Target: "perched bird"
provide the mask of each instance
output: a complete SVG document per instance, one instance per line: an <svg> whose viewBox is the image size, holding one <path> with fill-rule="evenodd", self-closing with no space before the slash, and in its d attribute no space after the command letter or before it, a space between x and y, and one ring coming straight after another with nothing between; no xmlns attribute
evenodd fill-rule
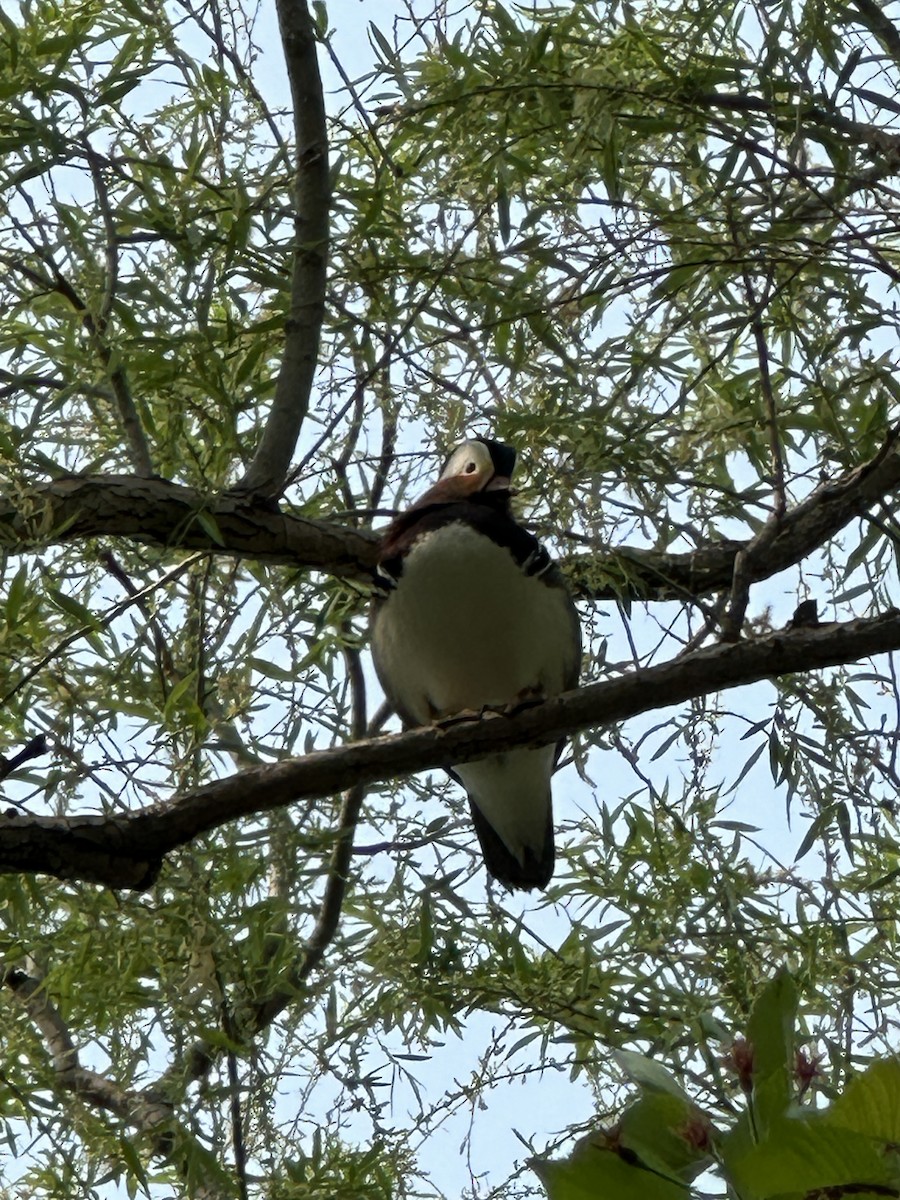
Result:
<svg viewBox="0 0 900 1200"><path fill-rule="evenodd" d="M509 706L528 699L551 697L578 684L581 653L580 627L574 604L559 571L542 545L513 518L510 505L510 479L517 454L514 447L477 437L458 446L446 461L437 483L389 526L382 540L378 570L381 589L375 607L372 644L375 666L386 696L407 726L425 725L464 712ZM454 767L450 773L464 786L488 872L509 888L546 888L555 864L550 780L562 748L562 742L555 746L518 748Z"/></svg>

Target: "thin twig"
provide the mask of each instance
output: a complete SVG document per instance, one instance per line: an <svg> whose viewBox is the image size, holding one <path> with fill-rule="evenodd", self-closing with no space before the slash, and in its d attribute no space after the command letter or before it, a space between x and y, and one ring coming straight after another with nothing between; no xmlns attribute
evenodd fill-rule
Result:
<svg viewBox="0 0 900 1200"><path fill-rule="evenodd" d="M140 477L149 478L155 474L149 447L123 366L119 363L115 366L113 355L101 329L86 303L58 269L50 256L41 251L41 256L52 275L52 279L48 279L18 260L5 257L7 266L48 292L55 293L65 298L79 316L95 353L105 369L112 390L121 424L127 440L135 472Z"/></svg>
<svg viewBox="0 0 900 1200"><path fill-rule="evenodd" d="M703 605L704 621L703 626L696 633L691 636L679 653L679 658L692 653L701 647L704 641L720 626L722 616L728 603L729 593L723 593L718 598L716 602L711 608Z"/></svg>
<svg viewBox="0 0 900 1200"><path fill-rule="evenodd" d="M169 681L175 676L174 664L164 631L156 614L146 601L146 593L136 586L111 551L105 551L100 554L100 560L138 606L146 619L155 648L162 693L166 695Z"/></svg>
<svg viewBox="0 0 900 1200"><path fill-rule="evenodd" d="M874 0L852 0L853 5L856 9L866 27L879 41L888 53L894 58L895 62L900 63L900 31L888 17L884 9Z"/></svg>
<svg viewBox="0 0 900 1200"><path fill-rule="evenodd" d="M289 969L284 980L263 999L256 1002L241 1023L247 1036L254 1036L272 1022L302 992L308 979L322 958L336 931L345 894L354 848L354 837L361 804L366 790L365 785L350 789L344 797L329 869L329 878L316 924L298 964ZM375 737L390 714L390 707L383 702L367 725L365 681L358 649L348 647L345 652L351 695L351 731L355 737ZM203 1038L192 1045L179 1061L169 1067L156 1086L165 1094L172 1079L197 1080L210 1071L220 1049Z"/></svg>
<svg viewBox="0 0 900 1200"><path fill-rule="evenodd" d="M376 127L369 116L368 110L342 64L333 47L330 39L324 38L323 43L331 61L340 76L351 99L353 106L362 122L366 127L379 154L394 175L398 176L399 172L379 135Z"/></svg>
<svg viewBox="0 0 900 1200"><path fill-rule="evenodd" d="M763 322L763 313L769 301L768 292L757 300L749 272L745 267L743 273L748 305L752 314L750 324L756 347L761 389L765 405L772 475L773 497L772 510L767 521L749 544L736 553L730 598L721 618L721 636L724 641L735 641L740 637L749 600L751 586L754 582L757 562L779 533L787 510L784 455L778 428L778 413L771 376L769 354ZM737 248L740 242L736 227L731 226Z"/></svg>
<svg viewBox="0 0 900 1200"><path fill-rule="evenodd" d="M751 324L757 350L761 389L766 408L767 424L769 432L770 454L773 479L773 516L777 522L782 519L787 509L784 454L778 427L778 416L771 376L769 352L762 317L762 306L767 302L763 300L756 308L756 314ZM752 300L752 289L750 295Z"/></svg>
<svg viewBox="0 0 900 1200"><path fill-rule="evenodd" d="M26 671L10 690L0 700L0 708L4 708L20 689L80 638L87 636L108 625L123 612L133 605L139 604L156 590L167 585L205 556L202 552L191 556L172 568L157 580L112 605L91 624L82 626L61 640Z"/></svg>
<svg viewBox="0 0 900 1200"><path fill-rule="evenodd" d="M240 1098L240 1083L235 1046L239 1039L239 1033L228 997L224 979L216 963L215 976L220 996L220 1006L222 1029L227 1039L226 1058L229 1089L229 1102L231 1117L235 1172L238 1184L240 1200L248 1200L247 1166L243 1114Z"/></svg>
<svg viewBox="0 0 900 1200"><path fill-rule="evenodd" d="M380 405L382 424L382 436L380 454L375 470L369 496L369 508L375 511L379 508L389 473L394 462L396 451L397 419L397 411L387 397L382 397Z"/></svg>
<svg viewBox="0 0 900 1200"><path fill-rule="evenodd" d="M254 1007L251 1025L254 1034L266 1028L297 995L321 961L337 931L348 884L355 832L367 787L364 782L351 787L344 796L324 894L317 921L300 962L290 973L286 986L280 987ZM359 650L346 646L344 652L351 692L351 734L355 740L366 737L367 729L365 680Z"/></svg>
<svg viewBox="0 0 900 1200"><path fill-rule="evenodd" d="M396 349L430 303L433 296L463 250L470 236L493 204L492 200L475 213L452 249L435 272L431 282L395 334L384 339L384 348L380 356L362 379L358 380L349 398L331 416L323 432L288 478L285 487L302 477L308 463L314 460L323 446L332 436L334 431L343 421L347 414L358 402L359 394L383 371L388 371Z"/></svg>
<svg viewBox="0 0 900 1200"><path fill-rule="evenodd" d="M271 133L280 158L286 170L291 170L291 159L290 152L277 123L262 95L256 87L247 67L235 49L222 39L217 39L215 31L206 24L199 13L185 0L178 0L179 4L190 16L196 25L216 46L217 53L224 56L231 63L238 81L258 107Z"/></svg>
<svg viewBox="0 0 900 1200"><path fill-rule="evenodd" d="M86 157L94 186L95 194L102 218L105 232L106 283L98 312L97 323L98 333L102 335L106 330L113 308L118 283L119 263L119 254L115 223L110 204L108 190L99 159L86 137L83 142Z"/></svg>

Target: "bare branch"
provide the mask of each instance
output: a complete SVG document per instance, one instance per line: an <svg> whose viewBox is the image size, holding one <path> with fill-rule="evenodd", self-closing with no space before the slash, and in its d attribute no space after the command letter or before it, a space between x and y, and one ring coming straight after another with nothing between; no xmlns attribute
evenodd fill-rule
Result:
<svg viewBox="0 0 900 1200"><path fill-rule="evenodd" d="M106 283L96 322L98 334L102 335L106 329L114 306L119 277L119 248L117 240L115 221L109 199L109 195L100 159L94 152L89 140L85 137L84 144L85 154L93 181L96 199L102 216L106 238L105 250L106 270Z"/></svg>
<svg viewBox="0 0 900 1200"><path fill-rule="evenodd" d="M3 974L2 981L13 993L41 1034L50 1054L58 1086L79 1096L92 1106L111 1112L146 1131L161 1124L168 1125L172 1115L169 1107L150 1109L142 1093L123 1089L107 1076L83 1067L69 1029L45 989L42 975L30 961L28 971L12 967Z"/></svg>
<svg viewBox="0 0 900 1200"><path fill-rule="evenodd" d="M275 0L293 102L296 151L295 196L295 231L290 310L285 326L285 344L273 404L254 458L237 490L270 497L279 494L286 479L298 437L307 412L317 362L320 331L324 315L330 197L328 148L322 87L317 61L315 31L306 0Z"/></svg>
<svg viewBox="0 0 900 1200"><path fill-rule="evenodd" d="M0 817L0 873L33 872L139 890L151 886L167 853L228 821L280 807L304 798L316 798L435 767L445 767L524 744L541 746L586 728L618 722L650 710L767 678L842 664L900 648L900 613L893 610L878 618L789 630L758 639L708 647L659 666L573 691L513 715L488 714L481 718L357 742L264 767L252 768L169 801L125 816L23 817L17 814Z"/></svg>
<svg viewBox="0 0 900 1200"><path fill-rule="evenodd" d="M766 579L797 563L825 543L855 518L863 515L885 495L900 487L900 455L896 452L897 430L890 433L878 455L836 480L822 484L807 499L786 513L769 539L754 548L754 539L748 542L731 541L704 546L693 552L669 554L626 548L568 558L561 563L578 594L600 599L611 595L644 599L680 599L728 590L732 587L736 554L742 550L750 552L752 580ZM620 579L619 590L607 580L617 568Z"/></svg>

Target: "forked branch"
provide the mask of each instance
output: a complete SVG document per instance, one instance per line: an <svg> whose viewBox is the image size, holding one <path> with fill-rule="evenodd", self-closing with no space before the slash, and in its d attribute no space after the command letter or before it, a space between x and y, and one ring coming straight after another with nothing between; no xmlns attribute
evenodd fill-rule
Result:
<svg viewBox="0 0 900 1200"><path fill-rule="evenodd" d="M43 975L32 961L26 959L26 966L0 971L0 981L12 994L40 1035L50 1059L56 1089L76 1096L89 1107L111 1113L121 1122L146 1138L146 1146L150 1154L165 1161L173 1162L187 1174L186 1162L190 1147L190 1134L177 1126L172 1105L150 1089L136 1090L123 1087L108 1074L95 1071L82 1065L77 1047L65 1019L48 992ZM200 1200L223 1200L223 1192L207 1180L191 1192Z"/></svg>

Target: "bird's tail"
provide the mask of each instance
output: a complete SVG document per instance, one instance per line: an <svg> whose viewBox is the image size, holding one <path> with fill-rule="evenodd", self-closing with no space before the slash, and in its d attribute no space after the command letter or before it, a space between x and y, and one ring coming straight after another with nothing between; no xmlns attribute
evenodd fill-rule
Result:
<svg viewBox="0 0 900 1200"><path fill-rule="evenodd" d="M510 887L526 889L546 887L553 872L554 858L551 788L550 783L558 749L553 745L539 748L519 748L453 767L453 773L464 786L469 797L476 829L488 871L501 882Z"/></svg>
<svg viewBox="0 0 900 1200"><path fill-rule="evenodd" d="M554 870L555 854L551 799L548 788L546 804L546 829L541 847L524 846L521 860L512 853L470 796L469 803L473 822L488 872L501 883L510 888L529 890L535 888L543 890L549 882Z"/></svg>

